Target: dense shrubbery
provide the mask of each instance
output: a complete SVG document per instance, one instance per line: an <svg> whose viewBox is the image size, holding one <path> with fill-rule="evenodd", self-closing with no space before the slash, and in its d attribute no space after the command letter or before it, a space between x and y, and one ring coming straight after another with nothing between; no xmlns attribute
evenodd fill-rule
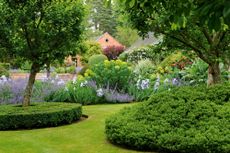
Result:
<svg viewBox="0 0 230 153"><path fill-rule="evenodd" d="M97 64L102 63L106 60L108 59L105 55L101 54L95 54L97 55L93 55L89 58L88 63L89 67L91 67Z"/></svg>
<svg viewBox="0 0 230 153"><path fill-rule="evenodd" d="M83 52L81 59L81 60L83 63L87 63L89 58L94 55L98 54L102 54L102 49L100 45L101 44L99 44L96 42L90 41L86 41L85 43L84 41L82 45L84 46L83 48L85 49L81 49L81 52Z"/></svg>
<svg viewBox="0 0 230 153"><path fill-rule="evenodd" d="M106 130L107 138L112 142L143 150L154 150L170 152L193 153L202 153L206 152L215 153L229 153L230 149L230 138L229 140L230 132L230 84L224 84L211 87L207 89L205 86L193 87L180 87L170 91L166 91L153 95L146 103L142 103L131 108L130 107L123 110L119 113L106 120Z"/></svg>
<svg viewBox="0 0 230 153"><path fill-rule="evenodd" d="M103 54L107 56L109 60L116 60L120 54L124 51L124 46L107 46L107 47L103 49Z"/></svg>
<svg viewBox="0 0 230 153"><path fill-rule="evenodd" d="M61 103L49 103L45 102L47 103L33 103L30 107L26 108L25 108L20 105L2 105L0 108L0 130L19 129L27 129L43 127L47 127L56 126L64 124L68 124L80 119L80 118L82 114L82 110L81 105L77 104Z"/></svg>
<svg viewBox="0 0 230 153"><path fill-rule="evenodd" d="M126 89L129 84L129 80L132 72L130 67L129 67L127 63L120 60L110 60L112 61L105 60L104 62L94 66L90 70L86 71L85 76L92 80L96 82L98 86L104 88L108 86L113 89L124 90Z"/></svg>
<svg viewBox="0 0 230 153"><path fill-rule="evenodd" d="M9 70L4 66L6 65L0 64L0 77L4 75L4 76L9 77Z"/></svg>

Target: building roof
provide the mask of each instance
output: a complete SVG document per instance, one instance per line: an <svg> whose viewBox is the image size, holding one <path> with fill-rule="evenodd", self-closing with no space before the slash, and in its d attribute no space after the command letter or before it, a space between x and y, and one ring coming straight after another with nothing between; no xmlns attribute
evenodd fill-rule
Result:
<svg viewBox="0 0 230 153"><path fill-rule="evenodd" d="M126 51L128 51L138 48L150 45L154 45L157 44L162 41L162 38L161 37L157 38L155 37L153 32L149 32L147 37L143 39L144 38L140 38L129 47Z"/></svg>
<svg viewBox="0 0 230 153"><path fill-rule="evenodd" d="M108 46L125 46L120 43L107 32L105 33L96 40L101 46L102 48L106 48Z"/></svg>

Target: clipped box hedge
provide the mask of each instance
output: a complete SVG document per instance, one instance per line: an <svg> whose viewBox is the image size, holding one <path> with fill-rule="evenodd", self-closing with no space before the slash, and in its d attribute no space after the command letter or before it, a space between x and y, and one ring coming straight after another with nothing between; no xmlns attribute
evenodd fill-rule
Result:
<svg viewBox="0 0 230 153"><path fill-rule="evenodd" d="M122 110L119 113L112 116L106 120L106 125L105 129L107 137L113 143L127 146L136 149L164 152L187 153L230 153L230 84L224 84L211 87L207 89L203 86L197 87L184 87L176 88L172 90L153 95L147 102L141 103L133 107L129 107Z"/></svg>
<svg viewBox="0 0 230 153"><path fill-rule="evenodd" d="M69 124L77 120L79 120L82 114L82 108L80 104L64 103L59 103L46 102L42 103L33 103L31 106L27 107L23 107L20 105L1 105L0 108L0 130L24 129L38 128L43 127L51 127L65 124Z"/></svg>

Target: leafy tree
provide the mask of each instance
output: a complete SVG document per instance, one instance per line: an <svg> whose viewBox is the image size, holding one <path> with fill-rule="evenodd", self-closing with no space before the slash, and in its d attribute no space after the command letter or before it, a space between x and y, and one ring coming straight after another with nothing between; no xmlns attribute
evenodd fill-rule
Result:
<svg viewBox="0 0 230 153"><path fill-rule="evenodd" d="M119 42L127 47L130 47L139 37L137 31L129 27L123 27L119 26L117 27L116 38Z"/></svg>
<svg viewBox="0 0 230 153"><path fill-rule="evenodd" d="M23 103L23 106L30 106L30 99L32 92L33 84L34 84L36 75L45 64L49 64L56 60L62 61L66 56L70 54L74 54L75 50L74 49L77 43L76 42L80 40L80 35L82 32L82 28L81 23L83 19L84 13L84 9L83 2L80 0L75 1L67 0L66 1L60 0L34 0L20 1L4 0L0 0L0 39L0 46L5 47L7 51L32 63L29 79L25 91Z"/></svg>
<svg viewBox="0 0 230 153"><path fill-rule="evenodd" d="M224 62L229 61L230 57L230 31L229 27L230 23L229 21L230 15L230 2L227 0L218 1L214 0L207 1L203 0L170 0L172 1L164 0L151 0L147 1L131 0L127 0L121 1L120 2L124 8L124 12L128 14L132 25L140 31L144 36L148 31L153 31L157 34L164 34L164 41L168 41L166 44L172 45L185 51L189 52L192 50L205 62L209 65L208 76L208 85L219 83L221 81L219 64L222 60Z"/></svg>

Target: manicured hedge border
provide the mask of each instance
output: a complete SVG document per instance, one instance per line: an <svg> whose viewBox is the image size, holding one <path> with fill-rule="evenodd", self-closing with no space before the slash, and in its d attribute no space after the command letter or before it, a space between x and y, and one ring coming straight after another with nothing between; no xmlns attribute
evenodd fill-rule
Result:
<svg viewBox="0 0 230 153"><path fill-rule="evenodd" d="M63 103L59 103L46 102L42 103L33 103L31 106L27 107L21 107L21 105L1 105L0 108L0 130L24 129L38 128L43 127L51 127L65 124L69 124L77 120L79 120L82 114L82 108L80 104Z"/></svg>

